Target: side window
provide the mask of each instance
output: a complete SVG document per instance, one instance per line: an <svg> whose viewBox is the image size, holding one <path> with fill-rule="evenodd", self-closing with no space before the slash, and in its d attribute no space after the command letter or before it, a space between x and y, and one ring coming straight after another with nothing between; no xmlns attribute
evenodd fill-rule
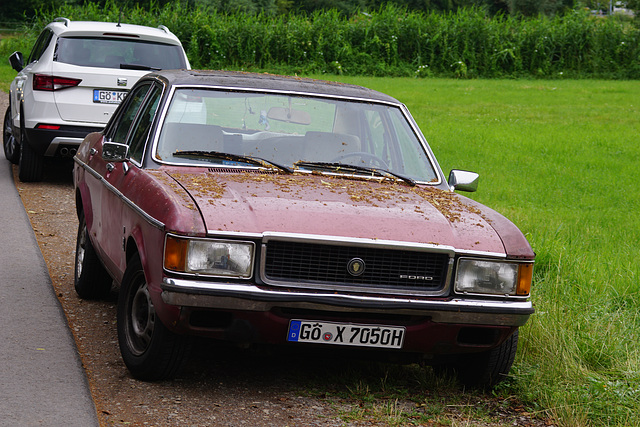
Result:
<svg viewBox="0 0 640 427"><path fill-rule="evenodd" d="M150 91L146 102L141 111L137 121L132 130L129 143L130 147L129 151L131 159L135 160L139 163L141 163L145 145L149 135L153 121L158 105L160 99L161 91L158 86L153 86Z"/></svg>
<svg viewBox="0 0 640 427"><path fill-rule="evenodd" d="M31 62L39 60L43 53L46 49L50 42L53 36L53 31L46 29L42 31L33 47L28 59L27 63L31 63Z"/></svg>
<svg viewBox="0 0 640 427"><path fill-rule="evenodd" d="M110 128L107 136L114 142L125 143L130 128L136 116L140 106L144 100L151 86L151 82L137 87L131 92L127 96L124 102L125 103L119 111L118 117L113 127Z"/></svg>

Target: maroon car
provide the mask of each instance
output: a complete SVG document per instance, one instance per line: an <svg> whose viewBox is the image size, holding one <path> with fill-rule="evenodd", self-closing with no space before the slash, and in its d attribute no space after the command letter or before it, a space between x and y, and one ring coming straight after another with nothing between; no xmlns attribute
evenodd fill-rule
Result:
<svg viewBox="0 0 640 427"><path fill-rule="evenodd" d="M410 356L456 372L464 383L491 387L508 373L517 350L518 330L534 311L529 297L535 255L520 231L500 214L452 191L475 191L478 175L454 169L446 180L429 146L405 106L390 96L357 86L275 75L204 71L164 71L147 75L136 84L103 131L86 136L75 158L74 178L79 222L75 269L75 288L82 298L99 298L108 294L114 281L119 290L117 321L120 349L127 368L138 379L150 380L175 377L187 354L193 334L245 345L257 343L341 350L349 348L373 354Z"/></svg>

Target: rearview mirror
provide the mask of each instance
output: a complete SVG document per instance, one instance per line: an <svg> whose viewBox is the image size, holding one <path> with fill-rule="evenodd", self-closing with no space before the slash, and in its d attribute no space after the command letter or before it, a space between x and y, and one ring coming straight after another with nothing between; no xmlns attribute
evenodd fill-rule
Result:
<svg viewBox="0 0 640 427"><path fill-rule="evenodd" d="M451 189L454 190L470 192L476 192L478 185L479 175L473 172L453 169L449 174L448 183Z"/></svg>
<svg viewBox="0 0 640 427"><path fill-rule="evenodd" d="M303 125L311 125L311 118L309 113L304 111L281 107L273 107L268 110L267 117L270 119L291 123Z"/></svg>

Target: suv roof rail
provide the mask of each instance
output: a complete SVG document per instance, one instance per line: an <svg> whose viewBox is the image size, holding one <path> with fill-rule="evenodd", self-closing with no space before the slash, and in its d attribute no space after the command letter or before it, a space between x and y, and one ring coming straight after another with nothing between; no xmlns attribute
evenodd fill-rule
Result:
<svg viewBox="0 0 640 427"><path fill-rule="evenodd" d="M164 31L169 34L171 34L170 30L164 25L159 25L158 28Z"/></svg>
<svg viewBox="0 0 640 427"><path fill-rule="evenodd" d="M54 22L63 22L66 27L69 27L70 21L68 18L60 17L58 17L54 19Z"/></svg>

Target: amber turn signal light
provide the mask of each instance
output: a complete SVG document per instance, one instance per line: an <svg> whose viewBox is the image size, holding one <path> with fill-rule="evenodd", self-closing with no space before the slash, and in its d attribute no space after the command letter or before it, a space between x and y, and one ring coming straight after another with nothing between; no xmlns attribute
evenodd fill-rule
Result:
<svg viewBox="0 0 640 427"><path fill-rule="evenodd" d="M520 264L518 272L518 280L516 292L516 295L529 295L531 287L532 282L533 270L533 263L528 263L526 264Z"/></svg>
<svg viewBox="0 0 640 427"><path fill-rule="evenodd" d="M168 270L185 272L188 240L181 239L167 235L165 242L164 259L164 267Z"/></svg>

